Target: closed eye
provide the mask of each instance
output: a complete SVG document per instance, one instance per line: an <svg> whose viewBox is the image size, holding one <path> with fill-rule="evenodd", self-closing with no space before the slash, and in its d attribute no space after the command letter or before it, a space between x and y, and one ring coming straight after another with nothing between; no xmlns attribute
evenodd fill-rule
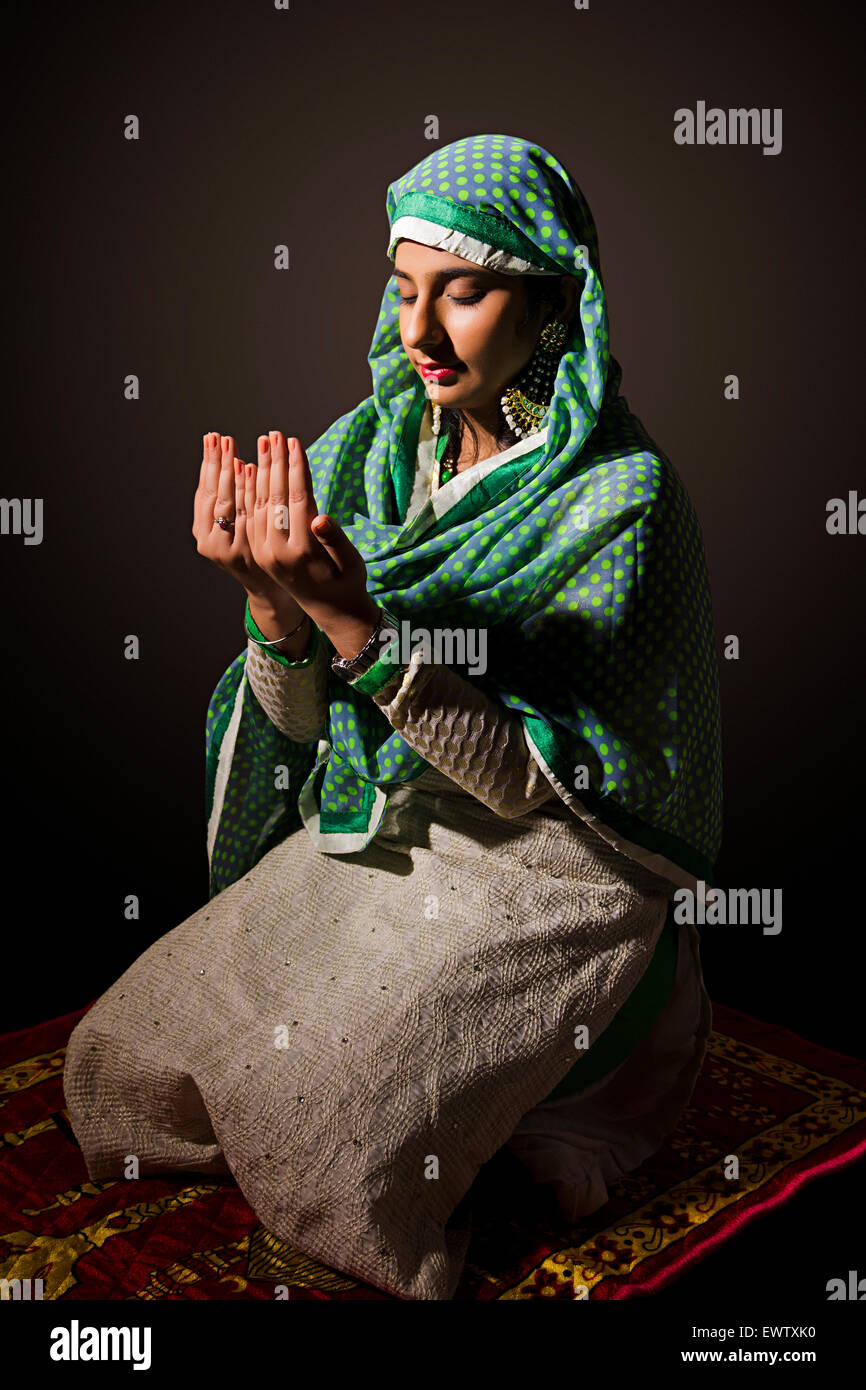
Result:
<svg viewBox="0 0 866 1390"><path fill-rule="evenodd" d="M470 306L476 304L485 297L483 292L467 297L445 296L453 302L462 305ZM400 296L399 302L402 304L410 304L416 301L417 296L406 297Z"/></svg>

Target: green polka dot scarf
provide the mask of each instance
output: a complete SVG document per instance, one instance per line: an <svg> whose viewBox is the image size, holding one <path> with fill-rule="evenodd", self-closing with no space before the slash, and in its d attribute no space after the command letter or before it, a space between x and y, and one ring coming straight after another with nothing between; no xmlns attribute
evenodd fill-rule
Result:
<svg viewBox="0 0 866 1390"><path fill-rule="evenodd" d="M712 879L721 836L720 716L713 626L703 543L693 506L676 472L618 393L622 370L609 352L607 315L594 222L578 186L554 155L516 136L480 135L435 150L388 188L389 255L401 233L512 273L571 274L580 284L580 304L568 331L541 444L490 470L445 510L405 525L427 392L402 347L398 323L399 287L388 280L369 354L374 392L328 428L307 450L318 508L336 518L366 559L369 592L396 617L423 629L485 629L487 648L484 675L455 667L521 720L529 747L563 801L619 849L685 886ZM245 651L226 670L211 699L207 720L207 812L212 895L243 875L272 847L303 823L322 852L356 853L374 838L392 788L419 775L429 766L393 729L367 692L331 673L327 737L307 744L292 742L271 725L244 678Z"/></svg>

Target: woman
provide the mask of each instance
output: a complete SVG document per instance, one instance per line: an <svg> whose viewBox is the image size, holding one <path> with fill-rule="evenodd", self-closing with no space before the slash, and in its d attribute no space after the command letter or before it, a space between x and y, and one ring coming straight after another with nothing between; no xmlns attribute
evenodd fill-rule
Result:
<svg viewBox="0 0 866 1390"><path fill-rule="evenodd" d="M148 949L85 1015L71 1037L64 1078L69 1113L93 1180L120 1175L130 1154L141 1171L231 1172L266 1228L310 1256L404 1298L451 1298L468 1245L466 1195L479 1168L506 1144L574 1221L607 1200L607 1183L661 1146L693 1089L711 1023L694 928L672 924L673 890L711 878L720 835L719 715L712 625L701 532L680 478L617 393L622 371L611 356L595 229L579 188L551 153L518 137L482 135L434 151L387 190L393 266L369 355L374 392L305 450L276 432L259 440L257 467L235 460L233 441L206 436L193 528L200 550L245 587L247 647L221 677L207 715L207 798L211 901Z"/></svg>

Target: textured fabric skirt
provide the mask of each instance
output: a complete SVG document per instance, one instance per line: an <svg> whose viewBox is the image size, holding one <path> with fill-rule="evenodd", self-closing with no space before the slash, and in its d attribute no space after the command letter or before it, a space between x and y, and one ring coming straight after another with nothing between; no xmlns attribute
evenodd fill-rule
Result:
<svg viewBox="0 0 866 1390"><path fill-rule="evenodd" d="M236 882L147 949L91 1008L71 1034L64 1073L66 1105L92 1181L122 1176L132 1155L142 1175L173 1171L231 1174L267 1230L316 1260L403 1298L450 1299L460 1277L468 1241L465 1196L480 1167L506 1142L574 1219L606 1201L606 1184L661 1145L689 1097L703 1058L710 1017L693 928L682 928L676 982L668 1004L649 1036L625 1063L575 1098L545 1099L576 1062L575 1029L584 1024L591 1042L602 1033L643 975L662 931L672 886L613 849L557 800L513 821L502 819L433 768L392 794L377 836L360 854L323 855L301 826Z"/></svg>

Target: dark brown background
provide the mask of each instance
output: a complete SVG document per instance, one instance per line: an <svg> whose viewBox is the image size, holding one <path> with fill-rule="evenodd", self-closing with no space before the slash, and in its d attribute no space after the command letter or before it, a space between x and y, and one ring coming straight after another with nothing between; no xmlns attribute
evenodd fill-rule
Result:
<svg viewBox="0 0 866 1390"><path fill-rule="evenodd" d="M862 256L860 71L852 6L783 4L601 3L579 13L568 3L421 6L293 4L287 13L240 0L204 6L19 6L11 22L7 86L6 401L1 495L46 499L43 545L0 536L3 582L6 927L2 960L17 989L4 991L2 1028L20 1027L92 1000L147 946L205 901L204 716L213 685L242 646L242 591L197 554L190 530L203 431L232 433L249 459L258 433L277 427L309 443L372 389L366 358L387 273L386 186L430 151L423 119L438 114L441 145L476 132L519 134L555 152L581 185L595 217L623 394L686 481L704 527L718 635L739 634L741 660L721 663L726 816L720 875L723 884L783 889L783 933L767 938L756 928L704 930L705 972L711 996L856 1056L862 1054L862 630L864 537L827 535L826 500L865 485L860 417ZM678 147L673 140L674 110L706 105L783 108L783 152L766 157L759 147ZM289 244L292 270L273 270L273 245ZM125 374L140 375L141 401L123 400ZM140 635L141 661L123 660L123 637ZM124 921L123 898L140 895L141 922ZM723 399L725 374L739 374L741 400ZM127 113L141 118L140 141L122 138Z"/></svg>

